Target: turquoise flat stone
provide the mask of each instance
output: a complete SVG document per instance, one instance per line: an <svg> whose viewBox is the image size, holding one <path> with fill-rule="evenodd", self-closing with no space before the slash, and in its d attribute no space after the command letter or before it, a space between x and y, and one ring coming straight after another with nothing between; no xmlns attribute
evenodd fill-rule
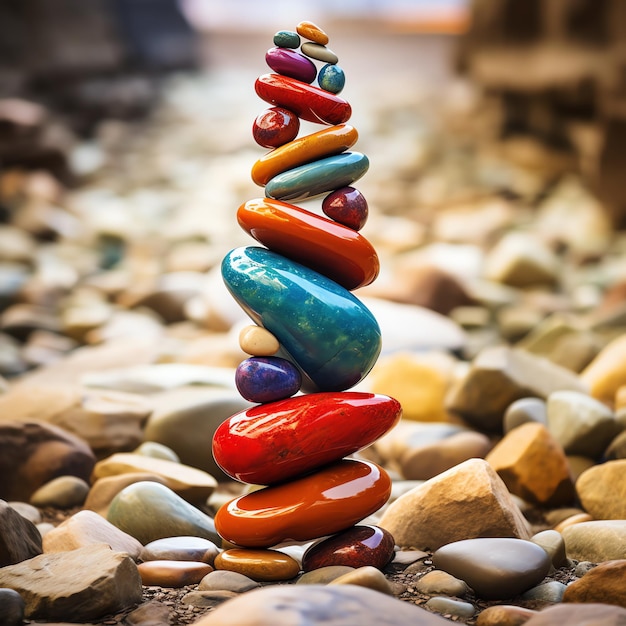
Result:
<svg viewBox="0 0 626 626"><path fill-rule="evenodd" d="M369 166L369 160L364 154L357 152L344 152L293 168L277 175L268 182L265 187L265 193L267 197L287 201L299 201L332 191L342 187L348 186L365 174Z"/></svg>
<svg viewBox="0 0 626 626"><path fill-rule="evenodd" d="M373 315L353 294L330 279L302 265L264 248L256 247L242 247L233 250L226 255L222 263L222 276L228 289L239 304L252 319L275 335L288 355L314 383L320 391L341 391L356 385L365 377L377 360L381 347L380 329Z"/></svg>

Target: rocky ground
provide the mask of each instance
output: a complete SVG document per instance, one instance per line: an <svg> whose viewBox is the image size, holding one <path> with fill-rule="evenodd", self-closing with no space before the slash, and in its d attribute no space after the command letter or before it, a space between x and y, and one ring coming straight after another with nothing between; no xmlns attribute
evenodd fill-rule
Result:
<svg viewBox="0 0 626 626"><path fill-rule="evenodd" d="M31 569L54 572L54 585L38 582L22 595L44 607L26 623L191 624L207 613L207 623L250 623L251 613L279 624L271 610L296 593L300 611L326 623L513 624L578 623L605 610L612 625L624 620L626 546L625 319L626 239L613 230L602 209L574 172L571 158L527 140L494 137L496 112L467 85L448 80L434 91L391 72L377 74L374 86L363 68L346 91L360 135L358 148L370 157L371 169L358 185L369 201L370 219L362 232L378 250L383 269L377 282L356 292L377 316L383 332L383 354L371 374L358 388L392 395L402 403L404 415L398 426L359 456L384 466L394 479L391 502L365 520L390 531L399 549L383 574L358 568L345 585L270 584L267 597L231 584L187 583L186 571L177 572L175 589L163 584L169 573L144 567L143 577L162 576L160 584L141 586L126 554L141 562L142 549L176 516L176 530L218 542L211 519L217 508L243 488L227 482L210 457L211 434L222 420L247 405L234 390L233 370L244 357L236 339L246 319L222 286L218 263L230 248L251 243L233 218L239 203L261 194L249 179L250 165L263 153L250 140L251 121L262 107L250 88L256 74L263 71L261 57L258 71L230 68L170 79L154 115L143 123L102 122L94 138L73 147L69 162L81 185L67 190L44 172L3 171L0 177L3 222L0 226L0 495L22 514L2 503L0 519L4 535L0 587L18 587L12 568L32 558L47 559ZM437 549L474 537L524 539L519 544L488 543L450 555ZM112 499L121 489L140 483L130 503ZM58 599L75 587L88 594L65 604ZM38 492L37 487L64 473L73 478ZM16 599L0 595L8 612ZM514 604L499 614L484 609ZM239 601L212 608L237 594ZM284 548L297 560L303 550ZM429 610L406 613L413 604Z"/></svg>

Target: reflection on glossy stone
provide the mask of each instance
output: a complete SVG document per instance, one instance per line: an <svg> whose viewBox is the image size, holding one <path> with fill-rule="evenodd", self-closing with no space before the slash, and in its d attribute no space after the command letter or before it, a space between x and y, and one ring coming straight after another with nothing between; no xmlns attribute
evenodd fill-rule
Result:
<svg viewBox="0 0 626 626"><path fill-rule="evenodd" d="M335 190L325 197L322 204L322 210L328 217L348 227L358 231L365 225L368 215L368 205L366 199L360 191L350 186L346 186Z"/></svg>
<svg viewBox="0 0 626 626"><path fill-rule="evenodd" d="M315 79L317 72L317 68L310 59L294 50L277 47L274 47L267 51L265 58L268 65L272 70L279 74L291 77L306 83L310 83Z"/></svg>
<svg viewBox="0 0 626 626"><path fill-rule="evenodd" d="M300 122L297 116L287 109L280 107L272 107L258 115L253 124L252 131L255 142L264 147L271 148L275 148L291 142L297 136L300 126Z"/></svg>
<svg viewBox="0 0 626 626"><path fill-rule="evenodd" d="M297 561L284 553L273 550L263 550L239 549L235 548L223 551L215 560L215 565L217 569L235 572L246 576L256 581L267 582L288 580L294 578L300 572L300 567Z"/></svg>

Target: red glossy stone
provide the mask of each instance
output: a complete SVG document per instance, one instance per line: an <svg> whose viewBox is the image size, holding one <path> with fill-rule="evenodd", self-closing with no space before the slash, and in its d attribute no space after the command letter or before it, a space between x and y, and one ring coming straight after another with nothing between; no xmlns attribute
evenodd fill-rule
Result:
<svg viewBox="0 0 626 626"><path fill-rule="evenodd" d="M245 547L269 547L288 540L305 541L335 533L350 527L382 507L388 499L391 492L391 480L385 471L374 463L349 459L345 459L324 468L315 473L290 482L262 489L235 499L220 508L214 519L216 529L222 537L233 544Z"/></svg>
<svg viewBox="0 0 626 626"><path fill-rule="evenodd" d="M255 88L257 95L265 101L292 111L302 119L312 122L335 125L347 122L351 115L351 106L347 101L329 92L295 79L277 74L265 74L256 79Z"/></svg>
<svg viewBox="0 0 626 626"><path fill-rule="evenodd" d="M389 531L377 526L363 525L358 525L330 537L321 540L309 547L302 557L302 568L305 572L328 566L344 565L356 568L366 566L371 566L382 569L390 562L394 555L395 540Z"/></svg>
<svg viewBox="0 0 626 626"><path fill-rule="evenodd" d="M374 281L379 271L379 261L375 250L368 240L352 229L331 220L282 201L266 198L258 198L246 202L239 207L237 217L240 226L254 238L271 250L327 276L337 283L349 290L364 286Z"/></svg>
<svg viewBox="0 0 626 626"><path fill-rule="evenodd" d="M397 400L383 395L359 392L324 392L304 395L249 408L234 415L218 426L213 439L213 455L219 466L235 480L257 484L269 484L284 481L345 457L372 443L396 425L402 413L401 405Z"/></svg>
<svg viewBox="0 0 626 626"><path fill-rule="evenodd" d="M255 120L252 129L254 140L260 145L267 148L275 148L290 142L297 136L300 126L300 122L297 116L292 112L284 108L278 107L273 107L261 113Z"/></svg>
<svg viewBox="0 0 626 626"><path fill-rule="evenodd" d="M351 186L347 186L334 191L324 198L322 205L322 210L328 217L337 222L357 231L361 229L366 223L368 215L368 205L366 199L360 191Z"/></svg>

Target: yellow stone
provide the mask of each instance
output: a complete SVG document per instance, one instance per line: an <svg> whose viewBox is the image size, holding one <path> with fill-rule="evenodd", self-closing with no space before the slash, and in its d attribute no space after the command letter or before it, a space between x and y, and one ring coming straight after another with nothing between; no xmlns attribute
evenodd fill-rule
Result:
<svg viewBox="0 0 626 626"><path fill-rule="evenodd" d="M250 325L243 328L239 335L239 344L241 349L248 354L255 356L270 356L275 354L280 348L280 344L274 335L264 328L254 325Z"/></svg>
<svg viewBox="0 0 626 626"><path fill-rule="evenodd" d="M612 407L616 404L616 396L619 389L626 385L626 333L618 337L605 346L586 368L581 373L581 378L589 387L592 396Z"/></svg>
<svg viewBox="0 0 626 626"><path fill-rule="evenodd" d="M586 522L592 521L595 519L587 513L580 513L571 516L563 520L557 524L554 528L558 532L562 533L565 528L581 523Z"/></svg>

